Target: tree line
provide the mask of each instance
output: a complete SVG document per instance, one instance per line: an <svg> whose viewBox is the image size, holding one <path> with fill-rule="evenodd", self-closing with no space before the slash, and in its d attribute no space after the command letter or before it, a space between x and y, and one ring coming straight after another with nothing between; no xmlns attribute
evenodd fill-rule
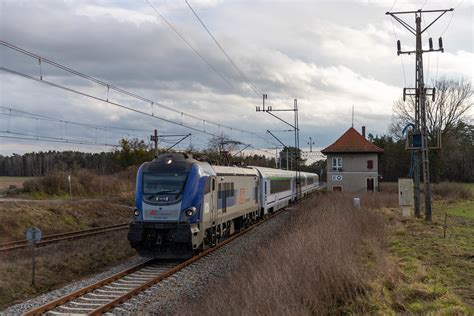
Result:
<svg viewBox="0 0 474 316"><path fill-rule="evenodd" d="M434 84L437 91L437 99L427 101L427 124L430 146L442 145L440 149L430 150L430 166L431 178L433 182L446 181L474 182L474 127L470 112L473 107L473 92L471 83L462 79L458 80L442 78ZM122 139L115 150L110 152L90 153L71 151L54 151L31 153L20 155L0 156L0 176L43 176L53 171L68 171L82 169L94 170L101 174L110 174L124 170L131 166L152 160L155 154L150 145L137 139ZM384 181L395 181L401 177L407 177L412 163L410 152L406 150L406 134L402 134L403 128L414 122L414 99L409 99L405 102L399 99L393 106L394 117L388 132L384 135L368 135L369 141L384 149L384 154L379 157L379 173ZM268 155L244 155L239 151L245 144L235 141L224 135L220 135L210 139L206 149L200 151L190 147L185 151L199 159L208 161L212 164L246 166L251 165L275 168L279 164L285 170L288 161L289 169L295 170L294 161L302 155L293 147L284 148L279 154L279 162ZM326 160L321 160L308 165L300 160L301 170L321 174L323 182L325 178Z"/></svg>

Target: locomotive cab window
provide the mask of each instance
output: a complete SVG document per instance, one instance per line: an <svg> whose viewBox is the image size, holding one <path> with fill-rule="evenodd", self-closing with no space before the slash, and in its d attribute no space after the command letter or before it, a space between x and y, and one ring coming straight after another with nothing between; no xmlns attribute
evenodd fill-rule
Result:
<svg viewBox="0 0 474 316"><path fill-rule="evenodd" d="M143 194L146 198L151 199L158 196L163 195L172 195L176 196L180 195L184 187L185 182L187 177L187 172L143 172Z"/></svg>

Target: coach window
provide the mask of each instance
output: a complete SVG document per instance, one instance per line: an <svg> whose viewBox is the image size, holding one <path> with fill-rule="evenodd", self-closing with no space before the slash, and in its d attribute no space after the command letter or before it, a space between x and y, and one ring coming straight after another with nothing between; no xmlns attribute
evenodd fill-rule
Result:
<svg viewBox="0 0 474 316"><path fill-rule="evenodd" d="M270 193L272 194L289 190L291 189L291 183L290 179L276 179L270 181Z"/></svg>
<svg viewBox="0 0 474 316"><path fill-rule="evenodd" d="M210 191L210 180L208 177L205 182L204 194L208 194Z"/></svg>

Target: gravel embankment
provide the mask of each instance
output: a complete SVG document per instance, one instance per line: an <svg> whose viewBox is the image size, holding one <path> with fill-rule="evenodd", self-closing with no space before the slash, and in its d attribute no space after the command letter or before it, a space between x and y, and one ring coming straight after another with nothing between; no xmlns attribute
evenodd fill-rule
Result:
<svg viewBox="0 0 474 316"><path fill-rule="evenodd" d="M19 304L10 307L3 311L0 311L0 315L10 316L11 315L19 315L33 308L41 306L50 301L70 293L88 285L92 284L121 271L139 264L147 260L136 256L120 264L90 278L75 282L56 290L39 296L35 298Z"/></svg>
<svg viewBox="0 0 474 316"><path fill-rule="evenodd" d="M164 281L131 299L118 308L112 310L110 314L119 315L148 315L152 314L161 315L177 314L178 308L188 305L188 302L195 301L204 293L208 287L221 278L225 277L227 273L237 268L240 263L239 257L244 253L251 251L257 244L270 242L273 235L279 233L284 225L289 215L286 211L267 222L262 224L243 236L233 241L224 247L182 270Z"/></svg>

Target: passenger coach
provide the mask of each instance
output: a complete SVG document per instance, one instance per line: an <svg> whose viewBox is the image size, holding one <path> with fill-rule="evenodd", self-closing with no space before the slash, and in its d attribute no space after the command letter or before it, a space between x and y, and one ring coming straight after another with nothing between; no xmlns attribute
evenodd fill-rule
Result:
<svg viewBox="0 0 474 316"><path fill-rule="evenodd" d="M189 155L179 153L161 154L158 158L141 165L137 174L134 217L128 233L128 240L141 256L164 258L187 258L200 251L214 245L221 239L246 226L250 225L260 217L286 206L297 198L296 189L295 172L276 169L257 167L240 168L236 167L212 166L208 163L195 160ZM301 195L307 195L319 186L318 174L302 173Z"/></svg>

